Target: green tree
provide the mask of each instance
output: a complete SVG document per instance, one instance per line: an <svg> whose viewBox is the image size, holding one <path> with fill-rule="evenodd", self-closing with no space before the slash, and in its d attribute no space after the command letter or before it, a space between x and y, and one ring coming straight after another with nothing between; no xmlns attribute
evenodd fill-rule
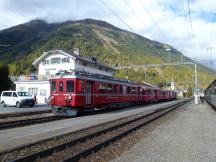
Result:
<svg viewBox="0 0 216 162"><path fill-rule="evenodd" d="M9 69L7 65L4 65L0 66L0 92L6 90L10 89L12 86L12 82L9 77Z"/></svg>

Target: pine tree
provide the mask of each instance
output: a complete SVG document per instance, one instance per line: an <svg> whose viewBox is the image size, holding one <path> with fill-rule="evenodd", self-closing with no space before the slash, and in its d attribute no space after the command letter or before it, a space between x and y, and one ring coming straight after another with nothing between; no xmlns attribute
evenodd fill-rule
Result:
<svg viewBox="0 0 216 162"><path fill-rule="evenodd" d="M12 86L12 82L9 77L9 67L7 65L3 65L1 66L0 67L0 92L2 92L2 91L10 89Z"/></svg>

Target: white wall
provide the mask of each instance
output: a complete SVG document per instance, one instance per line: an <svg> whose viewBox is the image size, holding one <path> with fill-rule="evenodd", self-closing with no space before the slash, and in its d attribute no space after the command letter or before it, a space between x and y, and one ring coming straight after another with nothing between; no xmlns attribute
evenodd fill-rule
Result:
<svg viewBox="0 0 216 162"><path fill-rule="evenodd" d="M49 99L48 98L50 95L50 85L49 81L17 81L16 83L15 81L16 87L16 91L24 91L29 92L29 89L32 93L32 89L36 95L37 101L39 104L43 104L45 103L45 99ZM33 95L34 97L34 94Z"/></svg>
<svg viewBox="0 0 216 162"><path fill-rule="evenodd" d="M62 54L50 54L52 55L48 55L48 57L43 60L49 60L49 64L47 65L46 63L44 66L42 61L41 61L38 68L38 73L39 77L41 75L45 76L47 71L48 73L49 71L49 76L55 75L59 70L67 70L74 69L75 65L74 67L74 59L70 58L70 62L68 63L62 63L62 62L59 64L51 64L51 58L58 57L62 58L61 59L66 57L68 57Z"/></svg>

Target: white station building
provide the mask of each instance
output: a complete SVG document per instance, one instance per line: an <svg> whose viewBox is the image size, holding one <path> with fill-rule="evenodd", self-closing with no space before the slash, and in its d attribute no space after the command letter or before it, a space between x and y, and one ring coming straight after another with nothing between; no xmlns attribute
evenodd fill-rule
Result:
<svg viewBox="0 0 216 162"><path fill-rule="evenodd" d="M16 90L19 91L27 91L30 95L35 96L36 94L37 103L42 104L47 102L45 101L49 98L50 94L50 86L49 79L55 77L56 73L60 71L61 70L74 70L87 71L87 72L100 74L108 76L113 76L115 70L105 65L98 62L96 58L90 58L82 57L80 54L79 49L75 48L73 53L69 53L62 50L53 50L46 52L45 52L38 58L33 62L33 64L37 69L38 67L38 80L23 80L15 81L16 86Z"/></svg>

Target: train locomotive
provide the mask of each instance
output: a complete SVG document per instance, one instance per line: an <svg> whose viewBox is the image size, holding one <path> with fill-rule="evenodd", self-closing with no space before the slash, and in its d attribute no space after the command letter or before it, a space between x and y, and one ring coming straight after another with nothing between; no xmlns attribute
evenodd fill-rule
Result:
<svg viewBox="0 0 216 162"><path fill-rule="evenodd" d="M82 71L73 70L69 71L61 71L58 73L56 78L50 79L50 93L51 91L50 103L53 112L57 115L68 116L72 116L77 115L78 112L88 109L100 109L119 108L131 105L135 105L165 101L173 100L176 99L176 92L171 90L162 90L155 86L151 85L147 83L141 83L124 79L119 79L98 74L94 74Z"/></svg>

